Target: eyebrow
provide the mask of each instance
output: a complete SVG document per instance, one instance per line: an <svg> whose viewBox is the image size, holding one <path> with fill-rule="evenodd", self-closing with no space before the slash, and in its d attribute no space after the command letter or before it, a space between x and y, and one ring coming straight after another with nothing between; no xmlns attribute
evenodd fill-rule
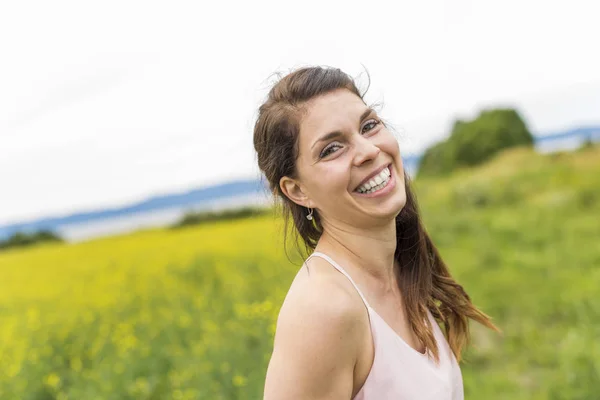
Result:
<svg viewBox="0 0 600 400"><path fill-rule="evenodd" d="M311 150L318 143L342 136L342 132L340 131L333 131L324 135L317 140L311 147ZM375 111L371 108L368 108L361 114L360 119L360 123L361 123L370 115Z"/></svg>

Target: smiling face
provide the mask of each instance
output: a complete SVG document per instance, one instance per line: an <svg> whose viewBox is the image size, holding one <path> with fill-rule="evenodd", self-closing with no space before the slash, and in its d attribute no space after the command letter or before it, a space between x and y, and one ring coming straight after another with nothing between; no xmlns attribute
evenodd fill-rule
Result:
<svg viewBox="0 0 600 400"><path fill-rule="evenodd" d="M393 219L402 209L406 202L403 167L397 140L384 125L375 112L367 107L359 96L346 89L339 89L308 101L301 116L298 144L299 153L296 162L297 178L282 177L280 187L288 197L298 204L317 209L324 224L337 221L352 225L363 225Z"/></svg>

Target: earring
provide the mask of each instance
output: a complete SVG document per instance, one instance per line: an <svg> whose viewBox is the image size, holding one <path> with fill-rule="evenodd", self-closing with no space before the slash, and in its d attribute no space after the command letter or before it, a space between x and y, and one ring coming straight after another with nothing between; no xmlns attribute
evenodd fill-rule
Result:
<svg viewBox="0 0 600 400"><path fill-rule="evenodd" d="M313 217L313 209L311 208L308 209L310 210L308 215L305 217L310 221L312 221Z"/></svg>

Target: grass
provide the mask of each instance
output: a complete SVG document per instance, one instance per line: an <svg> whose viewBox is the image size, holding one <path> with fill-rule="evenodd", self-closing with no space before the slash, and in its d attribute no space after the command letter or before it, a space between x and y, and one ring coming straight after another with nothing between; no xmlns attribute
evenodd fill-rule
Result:
<svg viewBox="0 0 600 400"><path fill-rule="evenodd" d="M475 303L492 316L503 331L502 337L475 327L473 345L467 356L469 362L463 366L466 392L481 398L546 399L591 399L600 388L600 303L597 299L600 285L600 222L600 150L596 147L582 152L539 156L523 149L504 153L480 169L463 171L442 182L422 180L417 183L428 228L458 280L462 282Z"/></svg>
<svg viewBox="0 0 600 400"><path fill-rule="evenodd" d="M206 223L177 230L159 229L76 244L45 244L30 248L5 250L0 257L0 399L260 399L278 308L302 259L289 250L290 260L282 249L281 221L270 214L248 219ZM462 366L466 398L499 399L592 399L600 390L600 267L600 195L600 148L592 147L581 152L542 156L522 148L502 154L477 169L458 171L445 180L420 179L415 184L426 226L455 277L462 283L476 305L492 316L503 332L502 336L472 324L473 340Z"/></svg>

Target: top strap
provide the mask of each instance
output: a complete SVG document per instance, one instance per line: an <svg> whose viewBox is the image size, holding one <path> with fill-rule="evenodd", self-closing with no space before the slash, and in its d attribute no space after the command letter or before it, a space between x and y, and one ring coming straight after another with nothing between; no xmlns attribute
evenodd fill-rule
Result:
<svg viewBox="0 0 600 400"><path fill-rule="evenodd" d="M337 263L331 258L325 254L320 252L314 251L306 260L305 262L309 260L312 256L317 256L322 258L329 262L332 266L348 278L351 283L355 288L365 305L369 308L371 308L362 293L349 274Z"/></svg>

